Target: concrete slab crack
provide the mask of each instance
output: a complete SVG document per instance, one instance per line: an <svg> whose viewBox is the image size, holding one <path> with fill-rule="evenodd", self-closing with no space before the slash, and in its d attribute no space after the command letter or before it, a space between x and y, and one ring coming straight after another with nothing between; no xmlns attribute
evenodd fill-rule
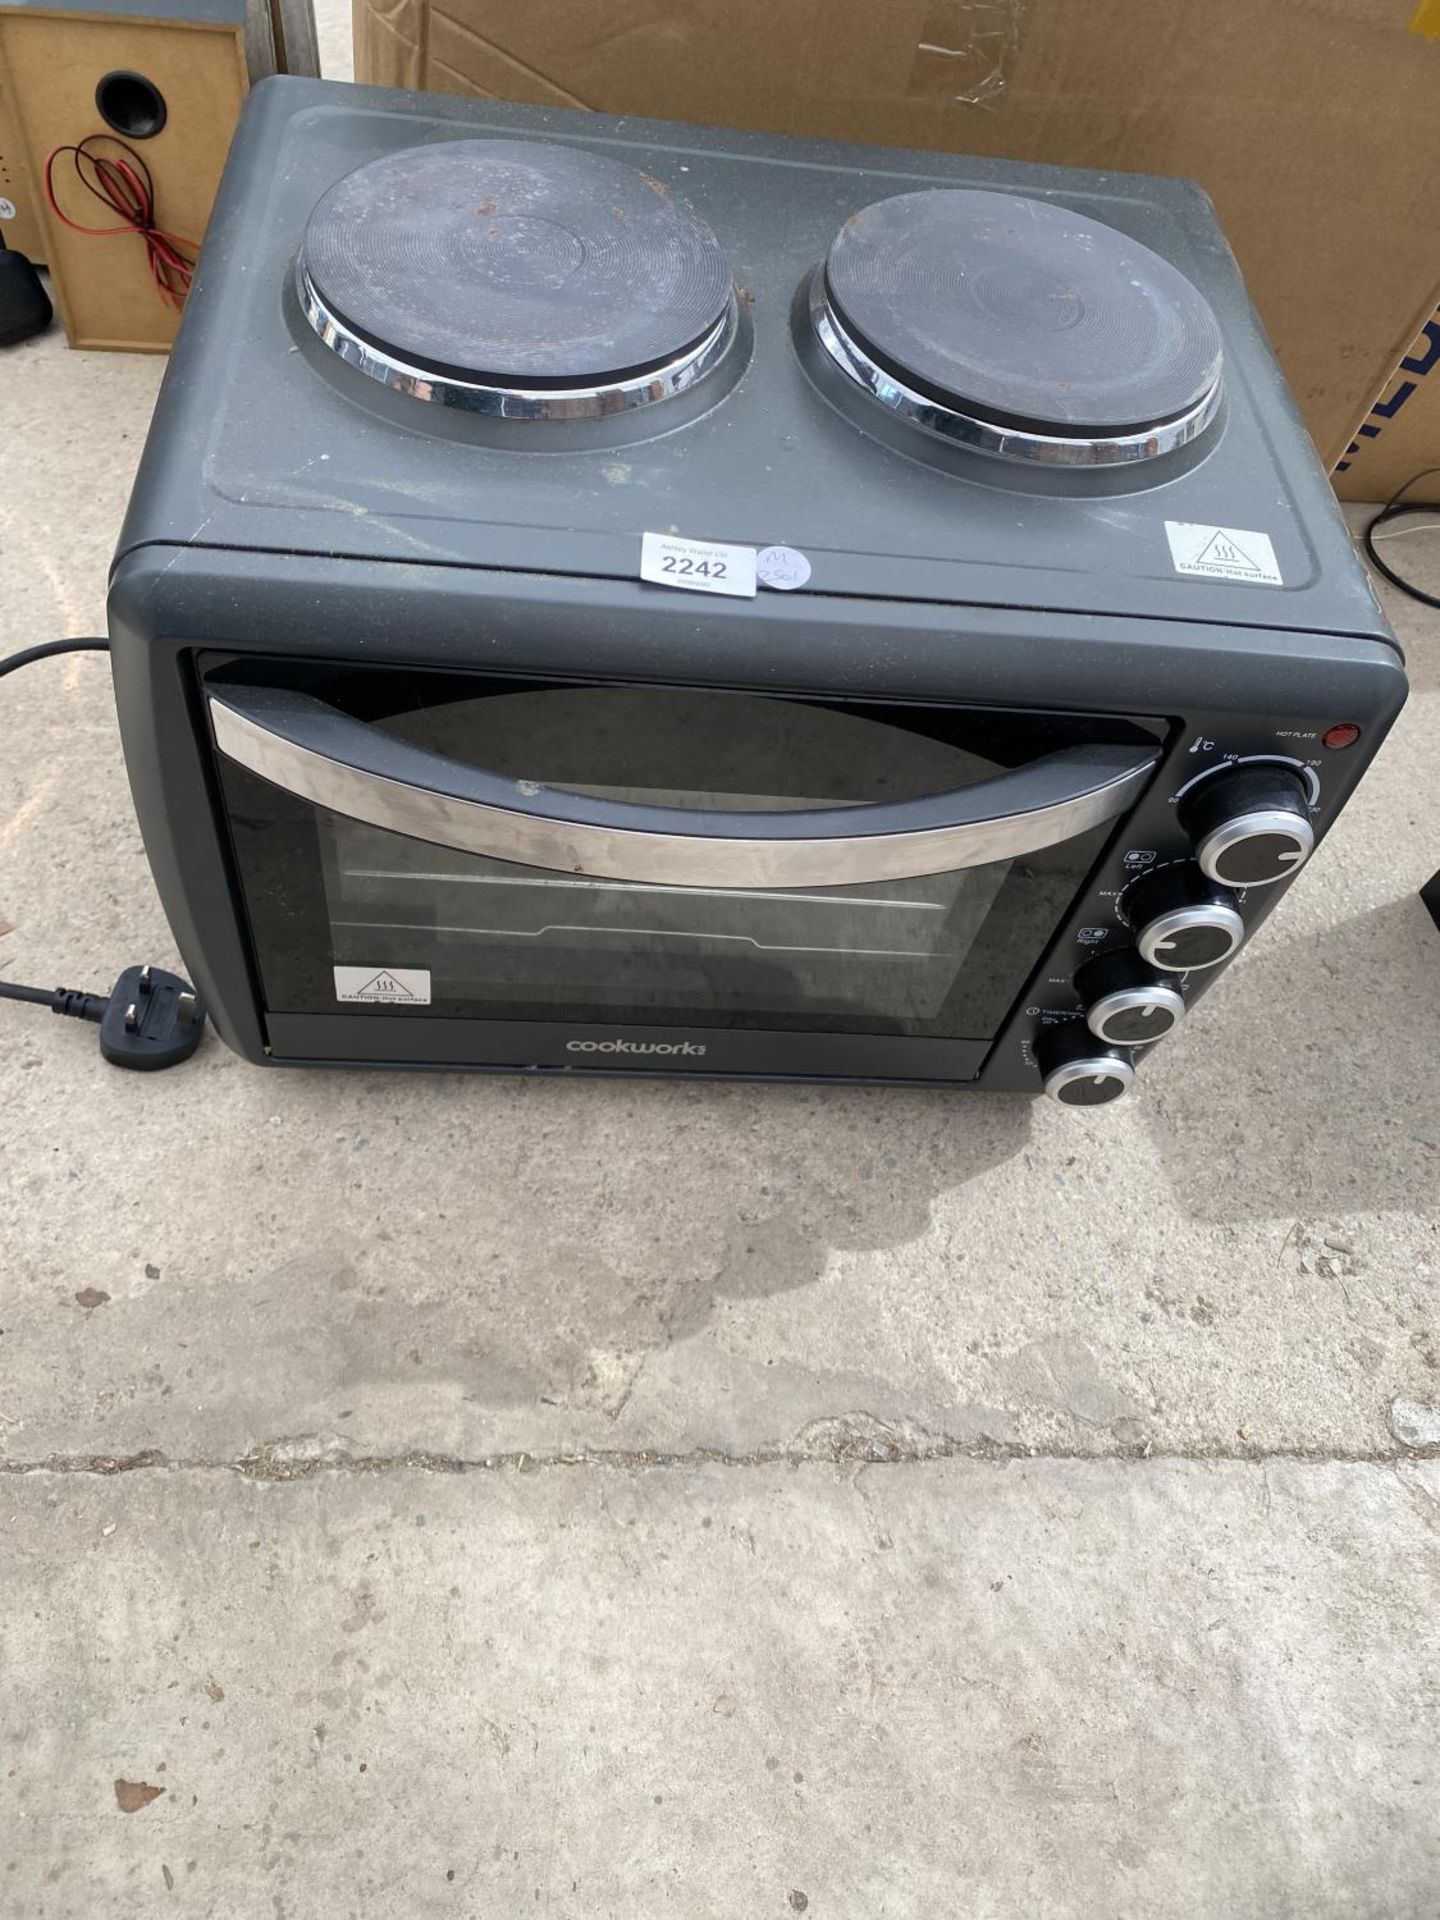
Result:
<svg viewBox="0 0 1440 1920"><path fill-rule="evenodd" d="M787 1444L764 1444L740 1453L705 1447L674 1451L659 1449L582 1449L547 1452L512 1451L469 1457L418 1448L369 1455L327 1443L288 1440L260 1445L236 1457L169 1456L154 1448L131 1454L53 1454L31 1460L0 1459L0 1475L72 1474L110 1477L137 1472L222 1473L257 1482L283 1483L333 1475L377 1476L409 1472L450 1475L512 1473L521 1474L575 1470L622 1473L682 1470L712 1465L736 1470L772 1467L854 1466L899 1468L941 1460L961 1459L999 1464L1033 1461L1095 1461L1152 1466L1179 1461L1264 1467L1273 1462L1325 1465L1370 1465L1394 1470L1415 1458L1403 1452L1294 1447L1229 1449L1200 1447L1156 1452L1143 1443L1103 1451L1081 1448L1032 1447L988 1440L949 1440L940 1435L917 1439L913 1428L903 1441L891 1426L872 1436L868 1447L850 1424L820 1421Z"/></svg>

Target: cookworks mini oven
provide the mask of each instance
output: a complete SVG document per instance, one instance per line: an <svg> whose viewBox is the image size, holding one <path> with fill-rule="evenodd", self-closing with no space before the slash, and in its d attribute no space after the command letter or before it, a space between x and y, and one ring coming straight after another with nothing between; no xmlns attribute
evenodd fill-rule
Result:
<svg viewBox="0 0 1440 1920"><path fill-rule="evenodd" d="M1340 809L1404 699L1403 669L1203 194L1185 183L808 143L278 80L256 89L237 137L112 574L111 625L123 739L149 855L183 953L226 1041L253 1061L893 1081L1050 1092L1078 1104L1112 1098L1257 928Z"/></svg>

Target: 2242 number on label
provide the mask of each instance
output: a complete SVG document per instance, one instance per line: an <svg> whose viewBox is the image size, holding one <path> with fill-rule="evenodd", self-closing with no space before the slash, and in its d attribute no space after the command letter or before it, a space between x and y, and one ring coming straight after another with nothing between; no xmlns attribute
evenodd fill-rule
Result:
<svg viewBox="0 0 1440 1920"><path fill-rule="evenodd" d="M754 597L757 590L756 551L753 547L687 539L682 536L647 532L642 537L640 579L662 586L742 597Z"/></svg>

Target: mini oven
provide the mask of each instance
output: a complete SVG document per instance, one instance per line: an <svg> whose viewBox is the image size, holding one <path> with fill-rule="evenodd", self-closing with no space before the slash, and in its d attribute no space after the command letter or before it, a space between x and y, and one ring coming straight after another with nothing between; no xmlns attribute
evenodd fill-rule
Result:
<svg viewBox="0 0 1440 1920"><path fill-rule="evenodd" d="M253 1062L796 1078L1040 1091L1083 1105L1114 1097L1256 931L1334 819L1404 700L1403 668L1204 196L1184 183L854 148L278 80L256 89L236 142L135 489L112 579L110 621L123 744L149 857L184 956L226 1041Z"/></svg>

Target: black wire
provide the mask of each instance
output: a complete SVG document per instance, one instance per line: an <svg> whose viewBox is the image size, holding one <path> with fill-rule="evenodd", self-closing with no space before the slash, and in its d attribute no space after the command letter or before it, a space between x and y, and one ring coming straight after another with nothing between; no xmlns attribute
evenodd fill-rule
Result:
<svg viewBox="0 0 1440 1920"><path fill-rule="evenodd" d="M83 637L43 643L0 659L0 677L25 666L46 658L76 651L108 651L110 643L107 639Z"/></svg>
<svg viewBox="0 0 1440 1920"><path fill-rule="evenodd" d="M1409 515L1428 514L1440 516L1440 505L1415 502L1403 503L1403 496L1413 486L1431 474L1440 473L1440 467L1432 467L1418 472L1408 478L1364 528L1362 540L1367 557L1376 570L1396 588L1417 601L1433 608L1440 609L1440 595L1432 594L1399 575L1377 551L1375 536L1380 527Z"/></svg>
<svg viewBox="0 0 1440 1920"><path fill-rule="evenodd" d="M43 643L0 659L0 677L34 662L66 653L84 651L109 651L109 640L92 637L83 637ZM54 999L54 990L35 988L0 980L0 997L40 1004L51 1005Z"/></svg>
<svg viewBox="0 0 1440 1920"><path fill-rule="evenodd" d="M53 991L30 987L4 981L0 981L0 998L49 1005L53 998Z"/></svg>

